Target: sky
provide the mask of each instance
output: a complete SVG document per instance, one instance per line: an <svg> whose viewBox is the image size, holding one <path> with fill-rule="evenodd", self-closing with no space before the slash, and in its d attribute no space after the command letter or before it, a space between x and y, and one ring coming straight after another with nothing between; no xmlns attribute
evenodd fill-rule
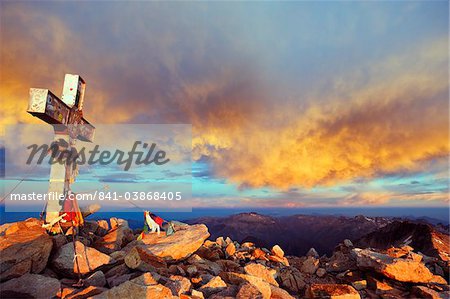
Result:
<svg viewBox="0 0 450 299"><path fill-rule="evenodd" d="M7 125L43 123L26 112L29 87L47 88L60 96L65 73L81 74L87 84L83 114L92 124L192 124L192 195L196 206L233 207L260 207L447 206L449 202L448 170L449 138L449 28L449 9L447 1L317 2L94 2L47 2L1 1L0 6L0 98L2 102L0 125L3 137Z"/></svg>

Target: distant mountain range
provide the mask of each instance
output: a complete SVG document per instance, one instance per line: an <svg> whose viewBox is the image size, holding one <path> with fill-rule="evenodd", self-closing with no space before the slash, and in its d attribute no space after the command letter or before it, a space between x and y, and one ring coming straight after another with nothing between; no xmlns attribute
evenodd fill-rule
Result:
<svg viewBox="0 0 450 299"><path fill-rule="evenodd" d="M413 247L416 251L432 257L436 257L448 262L450 250L448 227L439 226L435 226L425 223L405 221L395 221L388 225L370 233L355 241L356 246L364 248L370 247L380 249L387 249L390 247L400 247L406 245Z"/></svg>
<svg viewBox="0 0 450 299"><path fill-rule="evenodd" d="M228 236L232 239L241 242L251 241L261 247L271 248L275 244L280 245L288 255L303 256L312 247L316 249L318 253L330 255L337 244L345 239L349 239L357 243L362 247L374 245L378 248L396 245L402 240L411 236L419 246L429 253L431 249L432 232L436 234L443 233L448 233L448 226L440 225L432 227L425 219L415 220L407 220L398 218L357 216L353 217L336 216L298 215L279 217L274 217L252 213L242 213L225 217L205 217L189 220L189 224L203 223L208 226L212 239L222 236ZM397 244L388 244L390 242L395 239ZM392 234L392 240L384 237ZM445 238L445 234L439 238Z"/></svg>

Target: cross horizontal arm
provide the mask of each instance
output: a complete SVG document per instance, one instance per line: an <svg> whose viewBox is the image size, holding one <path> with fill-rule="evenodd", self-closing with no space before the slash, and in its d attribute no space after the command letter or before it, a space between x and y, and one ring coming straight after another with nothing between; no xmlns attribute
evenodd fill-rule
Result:
<svg viewBox="0 0 450 299"><path fill-rule="evenodd" d="M49 90L47 89L30 88L30 95L29 104L27 112L50 124L55 125L72 126L76 127L77 133L77 138L83 141L93 142L95 127L89 123L86 119L83 118L81 112L76 110L72 109Z"/></svg>

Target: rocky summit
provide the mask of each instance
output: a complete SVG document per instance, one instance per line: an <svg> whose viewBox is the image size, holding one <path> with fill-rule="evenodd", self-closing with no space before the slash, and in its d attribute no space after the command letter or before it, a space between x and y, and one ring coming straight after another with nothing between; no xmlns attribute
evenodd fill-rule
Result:
<svg viewBox="0 0 450 299"><path fill-rule="evenodd" d="M401 240L388 239L392 246L359 246L381 243L382 237L374 232L360 240L341 240L328 256L313 248L304 256L286 255L282 246L260 247L249 241L239 243L226 236L211 238L208 227L203 224L187 225L177 224L174 235L147 233L142 240L137 240L140 231L130 229L126 220L114 218L109 220L87 221L74 242L71 234L51 236L42 228L42 221L32 219L0 226L0 298L164 298L203 299L247 298L278 299L301 298L371 298L393 299L400 298L449 298L450 292L448 277L448 253L443 245L439 247L440 251L433 250L433 244L425 244L424 238L414 237L415 243L407 240L409 235L401 234ZM384 231L400 231L397 222L394 227L384 227ZM448 240L448 235L439 234L439 240ZM434 243L439 243L434 235Z"/></svg>

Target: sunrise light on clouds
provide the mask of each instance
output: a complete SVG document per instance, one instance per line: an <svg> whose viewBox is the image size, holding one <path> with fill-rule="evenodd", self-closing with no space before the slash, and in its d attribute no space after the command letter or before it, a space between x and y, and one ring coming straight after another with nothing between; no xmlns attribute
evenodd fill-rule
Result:
<svg viewBox="0 0 450 299"><path fill-rule="evenodd" d="M41 122L25 112L30 87L49 88L59 95L65 73L79 73L88 82L84 112L94 124L192 123L193 195L198 206L257 206L261 207L346 206L448 206L449 103L448 48L448 2L429 2L346 2L230 3L136 2L130 3L76 2L1 2L1 125Z"/></svg>

